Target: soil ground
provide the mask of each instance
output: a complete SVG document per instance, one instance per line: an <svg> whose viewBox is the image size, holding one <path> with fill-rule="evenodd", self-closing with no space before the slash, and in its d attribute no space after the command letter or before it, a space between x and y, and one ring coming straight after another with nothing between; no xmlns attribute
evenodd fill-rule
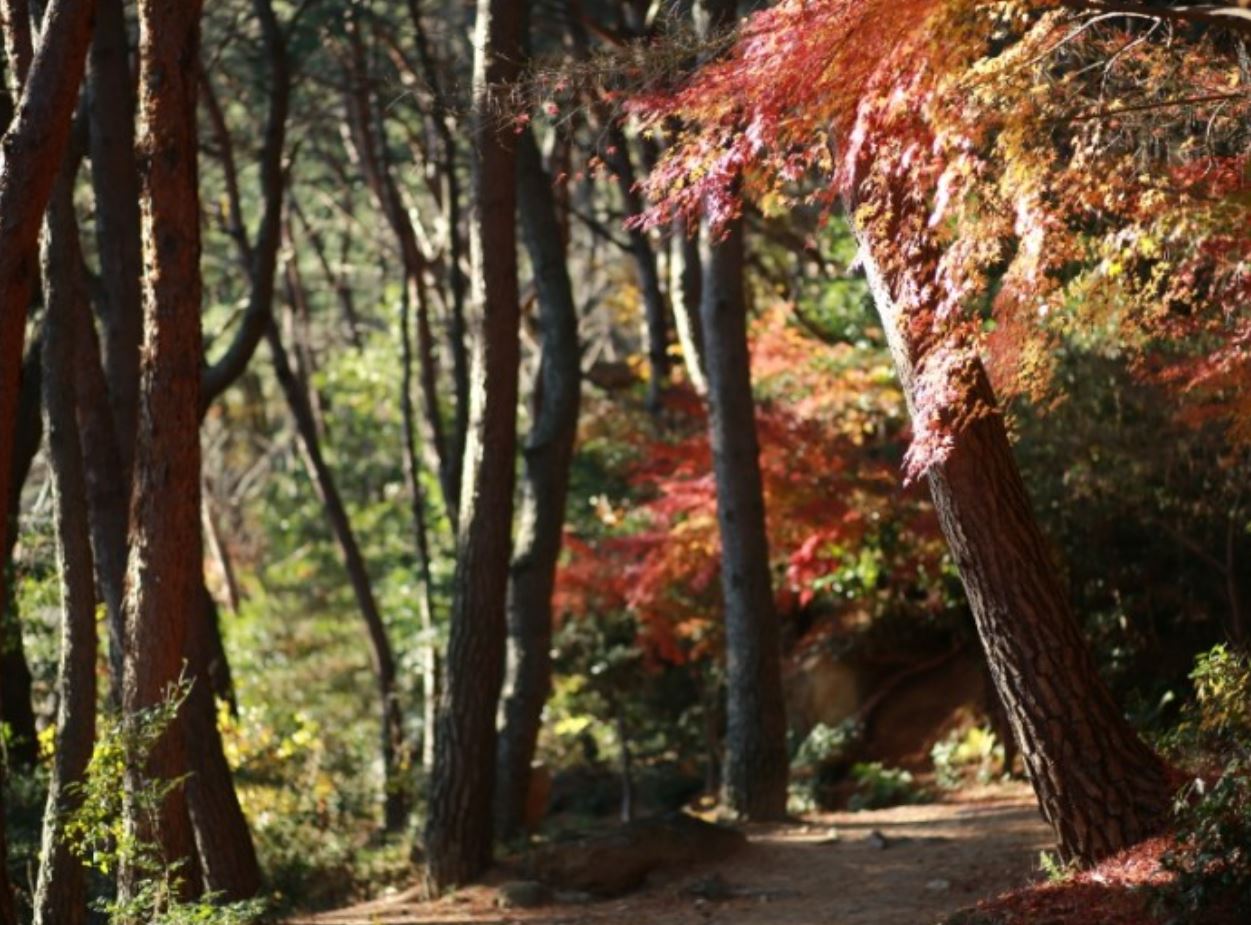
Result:
<svg viewBox="0 0 1251 925"><path fill-rule="evenodd" d="M547 925L690 925L719 922L749 925L928 925L959 909L1038 878L1038 853L1051 845L1050 833L1040 819L1031 791L1024 784L1009 784L963 792L939 803L874 811L816 814L786 825L750 827L748 847L726 861L666 872L637 892L623 898L582 905L554 905L528 910L498 909L496 884L519 876L503 868L486 882L435 902L422 902L416 889L343 910L293 920L290 925L432 925L448 923L541 923ZM714 901L694 896L711 883L732 898Z"/></svg>

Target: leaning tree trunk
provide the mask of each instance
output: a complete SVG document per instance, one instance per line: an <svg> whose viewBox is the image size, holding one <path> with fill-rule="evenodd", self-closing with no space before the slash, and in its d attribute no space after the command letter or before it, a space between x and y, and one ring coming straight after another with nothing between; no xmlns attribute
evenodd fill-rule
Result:
<svg viewBox="0 0 1251 925"><path fill-rule="evenodd" d="M472 880L491 864L493 845L492 805L496 752L495 722L504 666L507 591L515 467L520 322L515 225L516 208L515 131L503 112L509 84L519 75L524 0L478 0L473 95L475 166L471 227L472 289L482 317L473 345L470 426L465 456L450 638L436 730L436 747L426 839L428 885L436 892Z"/></svg>
<svg viewBox="0 0 1251 925"><path fill-rule="evenodd" d="M374 595L371 581L345 506L332 473L321 451L316 422L309 401L291 365L275 325L271 320L266 335L274 362L275 372L295 422L306 467L344 557L344 564L366 628L373 668L379 689L383 765L385 778L384 818L387 831L402 830L408 809L408 793L403 770L406 765L402 713L398 699L396 665L386 625Z"/></svg>
<svg viewBox="0 0 1251 925"><path fill-rule="evenodd" d="M12 765L25 769L33 768L38 758L37 733L32 694L33 679L25 653L15 591L10 585L0 603L0 619L4 624L0 631L0 687L4 688L0 701L0 719L9 729L8 758ZM22 490L43 438L41 390L41 343L30 344L23 366L10 495L7 501L8 536L0 555L0 569L13 569Z"/></svg>
<svg viewBox="0 0 1251 925"><path fill-rule="evenodd" d="M552 599L565 519L566 502L579 414L581 375L577 314L551 179L543 166L533 131L526 129L518 139L519 209L539 297L542 349L534 385L534 423L524 448L524 492L511 568L508 608L508 665L499 750L496 819L499 837L508 838L516 835L527 803L533 759L543 711L551 686Z"/></svg>
<svg viewBox="0 0 1251 925"><path fill-rule="evenodd" d="M196 91L200 2L140 1L139 153L143 162L142 219L146 272L144 280L144 342L142 351L127 596L123 708L128 724L175 696L184 667L189 619L197 612L202 574L202 540L200 528L201 455L199 437L200 384L203 355L201 328L200 215L197 184ZM181 865L182 895L197 893L196 852L184 787L174 786L150 813L142 806L141 794L155 781L176 781L188 770L180 715L144 756L131 756L128 762L125 799L127 832L139 843L152 845L162 866ZM134 897L140 873L132 863L122 872L122 898Z"/></svg>
<svg viewBox="0 0 1251 925"><path fill-rule="evenodd" d="M35 897L35 925L81 925L87 921L87 887L85 866L67 837L66 824L82 803L82 787L94 747L96 722L96 663L95 586L82 447L77 423L75 379L78 366L79 326L92 324L73 198L78 158L68 157L56 184L48 214L44 251L45 311L43 355L43 395L55 499L62 601L58 690L59 700L53 764L43 828L40 866Z"/></svg>
<svg viewBox="0 0 1251 925"><path fill-rule="evenodd" d="M197 588L197 607L188 614L187 663L193 682L183 713L183 725L191 774L187 782L187 800L205 888L228 902L245 900L257 896L262 886L262 877L250 830L235 791L232 770L225 756L220 735L210 662L216 645L216 607L201 580Z"/></svg>
<svg viewBox="0 0 1251 925"><path fill-rule="evenodd" d="M711 440L717 487L717 506L722 549L721 566L725 616L727 684L727 721L722 782L723 801L736 814L752 820L781 819L786 813L788 769L784 702L782 694L778 621L772 593L762 480L751 383L746 302L743 285L744 240L741 222L734 222L721 240L710 244L705 260L701 312L705 343Z"/></svg>
<svg viewBox="0 0 1251 925"><path fill-rule="evenodd" d="M735 813L748 820L782 819L786 814L788 769L785 710L782 690L778 620L772 591L763 489L751 378L744 279L745 244L742 219L737 219L717 235L709 232L700 303L721 545L721 574L725 613L727 713L722 778L723 802ZM736 18L736 0L703 0L699 25L706 35L731 26Z"/></svg>
<svg viewBox="0 0 1251 925"><path fill-rule="evenodd" d="M918 370L936 348L957 352L947 384L966 390L947 412L952 415L949 453L927 472L940 524L960 572L997 690L1007 712L1044 817L1055 830L1063 859L1089 863L1122 849L1157 831L1166 817L1171 792L1165 765L1134 733L1104 683L1072 611L1062 581L1031 506L990 381L977 353L968 345L943 341L943 334L924 320L935 315L938 306L920 301L940 297L932 276L940 251L929 228L928 207L910 188L909 179L874 161L870 145L857 158L855 186L860 201L847 204L861 245L862 259L912 416L933 413L919 404ZM904 260L899 255L898 241L915 241Z"/></svg>

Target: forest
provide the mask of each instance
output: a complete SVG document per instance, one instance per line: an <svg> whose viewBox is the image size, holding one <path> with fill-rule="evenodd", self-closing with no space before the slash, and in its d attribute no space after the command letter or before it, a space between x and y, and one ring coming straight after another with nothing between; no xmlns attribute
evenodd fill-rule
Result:
<svg viewBox="0 0 1251 925"><path fill-rule="evenodd" d="M1237 925L1251 916L1251 2L1165 0L0 0L0 925L422 925L454 922L805 925Z"/></svg>

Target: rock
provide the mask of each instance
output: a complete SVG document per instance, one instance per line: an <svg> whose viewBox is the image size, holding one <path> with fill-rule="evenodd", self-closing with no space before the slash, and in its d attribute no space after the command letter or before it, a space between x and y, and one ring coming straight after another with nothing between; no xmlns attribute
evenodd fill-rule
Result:
<svg viewBox="0 0 1251 925"><path fill-rule="evenodd" d="M735 829L709 823L681 813L631 822L607 833L548 846L538 850L530 858L531 876L555 890L588 893L598 897L618 896L639 888L653 871L698 862L724 859L746 845L746 837Z"/></svg>
<svg viewBox="0 0 1251 925"><path fill-rule="evenodd" d="M871 831L866 841L869 847L880 850L884 850L891 846L891 842L877 829Z"/></svg>
<svg viewBox="0 0 1251 925"><path fill-rule="evenodd" d="M542 883L534 881L511 881L500 885L497 890L496 905L501 908L533 908L543 906L552 902L553 896L548 887Z"/></svg>
<svg viewBox="0 0 1251 925"><path fill-rule="evenodd" d="M951 881L939 878L931 880L926 883L926 889L935 892L945 892L951 889Z"/></svg>

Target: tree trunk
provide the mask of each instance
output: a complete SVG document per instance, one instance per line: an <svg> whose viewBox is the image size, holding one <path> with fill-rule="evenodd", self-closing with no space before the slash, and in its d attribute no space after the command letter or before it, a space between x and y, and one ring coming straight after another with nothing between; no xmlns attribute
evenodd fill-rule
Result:
<svg viewBox="0 0 1251 925"><path fill-rule="evenodd" d="M698 228L693 234L686 221L679 220L674 223L672 239L670 243L670 293L676 330L688 379L698 395L706 396L708 390L703 327L700 314L703 269Z"/></svg>
<svg viewBox="0 0 1251 925"><path fill-rule="evenodd" d="M721 573L725 612L727 716L722 782L723 802L735 813L749 820L772 820L786 816L788 766L785 713L781 682L779 631L772 590L762 482L751 379L744 280L744 241L741 221L731 224L722 240L710 243L705 259L701 313L705 337L711 441L717 487L717 506L722 550Z"/></svg>
<svg viewBox="0 0 1251 925"><path fill-rule="evenodd" d="M962 578L997 690L1006 710L1044 817L1055 830L1063 859L1091 863L1157 832L1166 817L1171 793L1165 765L1135 734L1098 674L1020 476L994 392L979 357L970 347L953 344L946 349L963 351L958 378L965 386L947 457L929 469L929 483L940 523ZM857 162L856 188L866 199L863 213L851 202L846 211L856 216L861 256L913 418L918 408L917 364L933 346L934 331L921 322L936 306L915 303L917 293L939 295L929 276L937 262L938 246L928 231L928 214L905 180L874 162L872 148L867 145ZM899 240L915 241L906 262L892 256Z"/></svg>
<svg viewBox="0 0 1251 925"><path fill-rule="evenodd" d="M516 133L499 109L519 71L524 3L517 0L478 0L475 43L476 53L473 84L475 167L471 232L472 286L482 325L473 342L470 423L465 459L450 639L436 731L436 748L426 840L429 887L436 892L472 880L490 865L493 848L492 805L496 755L496 715L504 667L506 609L515 469L520 321L516 250Z"/></svg>
<svg viewBox="0 0 1251 925"><path fill-rule="evenodd" d="M14 589L8 584L5 598L0 599L0 619L4 624L0 637L0 687L4 688L0 702L0 721L8 726L10 737L8 759L14 766L25 769L33 768L38 758L37 732L32 699L32 677L26 657ZM43 437L41 390L41 345L37 342L30 345L23 365L15 443L11 492L6 505L8 532L0 565L7 572L14 567L13 555L17 540L22 490Z"/></svg>
<svg viewBox="0 0 1251 925"><path fill-rule="evenodd" d="M567 493L577 431L581 384L580 351L577 314L550 176L544 168L532 130L525 130L518 139L519 209L539 297L542 351L534 388L534 423L525 445L523 497L511 569L508 608L508 663L499 756L496 820L500 837L513 837L521 825L530 785L531 770L543 709L551 689L552 598L564 527Z"/></svg>
<svg viewBox="0 0 1251 925"><path fill-rule="evenodd" d="M405 284L401 296L400 330L401 344L401 404L404 434L405 468L412 510L418 584L417 603L422 633L425 638L422 644L422 705L421 764L427 770L433 767L434 735L438 685L438 648L435 642L430 549L425 496L420 483L421 464L418 443L419 437L414 404L412 399L413 355L410 328L410 287Z"/></svg>
<svg viewBox="0 0 1251 925"><path fill-rule="evenodd" d="M90 450L84 454L86 490L98 586L106 609L109 642L110 698L115 707L121 707L122 700L125 624L125 584L128 554L129 490L130 478L126 469L114 416L115 405L109 400L113 392L102 363L101 348L94 323L78 326L78 373L76 377L78 422L82 445Z"/></svg>
<svg viewBox="0 0 1251 925"><path fill-rule="evenodd" d="M36 925L81 925L87 921L86 869L66 837L66 823L82 802L81 789L94 746L96 722L96 662L95 587L82 448L77 424L75 374L80 365L78 328L92 323L73 198L78 158L69 156L62 169L49 207L44 250L45 300L43 386L46 427L53 474L62 601L58 687L59 700L53 764L43 828L40 866L34 903Z"/></svg>
<svg viewBox="0 0 1251 925"><path fill-rule="evenodd" d="M145 334L140 367L140 394L126 607L124 714L128 723L174 696L182 676L189 620L199 611L203 556L200 523L200 384L203 355L201 330L200 215L197 184L196 91L200 3L194 0L173 4L154 0L140 0L139 153L143 164L142 221L146 274L143 282ZM179 780L189 769L180 718L176 718L143 760L134 755L127 764L125 824L138 843L152 845L162 866L179 865L183 896L198 893L195 847L184 788L173 787L150 815L138 799L151 782ZM122 898L134 897L141 872L132 864L122 871L120 886Z"/></svg>
<svg viewBox="0 0 1251 925"><path fill-rule="evenodd" d="M97 0L96 27L89 60L88 99L90 156L95 207L96 239L104 298L98 307L104 330L103 362L124 483L117 488L128 502L138 409L139 349L143 334L141 282L142 262L138 164L135 153L135 104L130 62L130 50L123 0ZM114 602L106 598L112 616Z"/></svg>
<svg viewBox="0 0 1251 925"><path fill-rule="evenodd" d="M381 712L382 753L385 777L385 823L388 831L398 831L403 827L407 813L407 788L403 773L405 744L396 680L396 666L386 626L376 601L369 576L345 506L331 471L322 454L315 421L306 395L301 390L275 326L271 321L267 334L277 377L295 421L308 474L324 506L329 523L343 554L345 567L367 630L373 666L379 689Z"/></svg>
<svg viewBox="0 0 1251 925"><path fill-rule="evenodd" d="M661 284L657 255L646 233L637 227L629 229L630 250L635 263L644 314L646 349L649 367L647 406L652 413L661 411L662 393L669 379L668 332L668 313ZM614 174L628 215L639 215L645 206L636 185L636 178L626 136L620 125L613 122L608 129L604 160Z"/></svg>
<svg viewBox="0 0 1251 925"><path fill-rule="evenodd" d="M88 0L54 0L47 7L38 52L31 61L17 116L4 134L0 162L0 499L7 505L11 496L23 351L28 308L35 283L39 231L57 171L68 144L70 123L83 73L94 4ZM8 511L0 521L0 549L8 550ZM0 572L0 601L5 600L5 576ZM6 634L0 623L0 651L4 651ZM21 76L21 70L9 64L10 78ZM6 44L14 24L5 21Z"/></svg>
<svg viewBox="0 0 1251 925"><path fill-rule="evenodd" d="M206 891L220 894L225 901L232 902L253 898L261 891L262 877L251 834L234 788L232 771L225 756L218 725L211 666L214 650L220 646L216 628L216 608L206 588L200 583L198 608L189 614L188 647L187 661L193 681L184 710L184 731L187 743L188 765L192 772L187 781L187 800Z"/></svg>

